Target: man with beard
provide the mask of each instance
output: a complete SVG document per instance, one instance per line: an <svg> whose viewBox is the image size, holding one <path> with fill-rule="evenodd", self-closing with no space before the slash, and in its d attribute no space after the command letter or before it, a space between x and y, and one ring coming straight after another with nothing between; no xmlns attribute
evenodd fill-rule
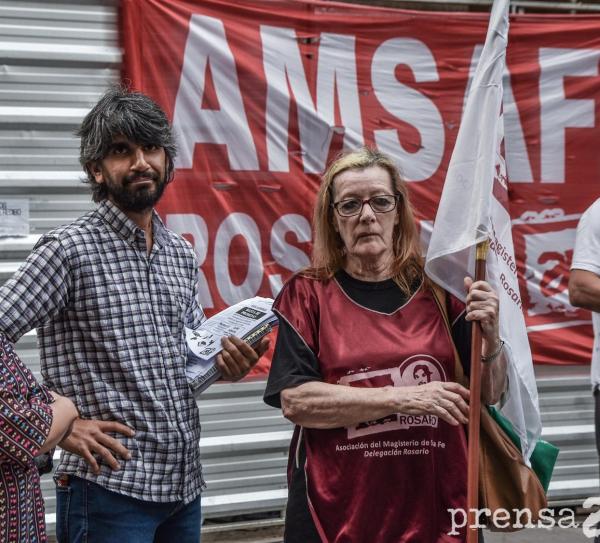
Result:
<svg viewBox="0 0 600 543"><path fill-rule="evenodd" d="M54 477L57 485L57 535L59 542L199 542L200 533L200 491L203 485L199 453L200 424L197 406L185 378L186 349L184 327L197 328L205 317L197 301L199 267L190 243L166 228L153 208L173 176L176 149L165 113L145 95L113 87L86 116L78 133L81 139L80 159L98 207L74 222L43 235L23 265L0 290L0 331L13 341L35 326L39 339L42 375L48 388L71 399L80 411L69 436L60 443L63 452ZM268 346L265 340L254 350L236 337L222 338L224 349L217 362L225 379L236 380L245 375Z"/></svg>
<svg viewBox="0 0 600 543"><path fill-rule="evenodd" d="M591 382L595 408L595 433L597 452L600 457L600 197L583 213L578 224L568 286L570 303L574 306L584 308L591 311L594 338L591 363ZM596 534L593 543L600 543L600 524L596 524Z"/></svg>

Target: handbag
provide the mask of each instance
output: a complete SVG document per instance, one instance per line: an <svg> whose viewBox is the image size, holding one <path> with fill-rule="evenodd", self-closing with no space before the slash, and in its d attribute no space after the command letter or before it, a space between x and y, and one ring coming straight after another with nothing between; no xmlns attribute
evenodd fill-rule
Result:
<svg viewBox="0 0 600 543"><path fill-rule="evenodd" d="M522 456L519 438L510 422L493 407L482 405L480 421L479 488L479 510L487 509L484 520L478 517L478 523L483 521L491 531L511 532L533 525L542 519L542 511L548 507L546 494L558 453L558 448L544 441L538 441L531 457L531 467L526 464ZM453 341L446 303L446 293L440 286L430 283L435 300L442 315L454 350L455 362L455 381L469 386L458 353Z"/></svg>

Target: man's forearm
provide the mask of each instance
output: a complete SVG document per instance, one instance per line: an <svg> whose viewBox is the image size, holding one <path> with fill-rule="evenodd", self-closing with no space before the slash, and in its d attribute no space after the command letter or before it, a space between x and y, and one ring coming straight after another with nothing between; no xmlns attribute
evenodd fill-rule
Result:
<svg viewBox="0 0 600 543"><path fill-rule="evenodd" d="M586 270L576 269L572 269L569 281L569 298L571 305L596 312L600 312L600 277L594 273Z"/></svg>

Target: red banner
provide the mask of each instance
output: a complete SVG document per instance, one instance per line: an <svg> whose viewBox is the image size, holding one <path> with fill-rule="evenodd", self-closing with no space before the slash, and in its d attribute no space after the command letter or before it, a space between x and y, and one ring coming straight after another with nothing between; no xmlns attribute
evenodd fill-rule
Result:
<svg viewBox="0 0 600 543"><path fill-rule="evenodd" d="M326 2L262 0L234 3L224 0L123 0L120 31L125 52L123 79L156 99L171 117L179 146L176 181L168 188L158 210L170 228L186 236L194 245L201 267L201 302L208 314L252 295L274 296L290 273L309 264L312 206L320 174L329 159L345 147L376 146L395 157L409 184L425 244L458 130L465 96L487 29L487 14L414 12ZM535 362L557 364L589 363L592 339L590 314L568 305L567 281L578 217L598 196L600 124L600 16L520 15L512 17L504 87L504 112L511 209L523 301Z"/></svg>

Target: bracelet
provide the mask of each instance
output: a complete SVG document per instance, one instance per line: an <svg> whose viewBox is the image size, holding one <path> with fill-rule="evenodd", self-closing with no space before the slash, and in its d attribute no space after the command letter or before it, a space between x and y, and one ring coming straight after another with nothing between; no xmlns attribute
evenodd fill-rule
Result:
<svg viewBox="0 0 600 543"><path fill-rule="evenodd" d="M500 344L497 350L493 353L487 356L481 356L481 362L485 363L489 363L492 362L499 356L503 349L505 343L504 340L500 340Z"/></svg>

